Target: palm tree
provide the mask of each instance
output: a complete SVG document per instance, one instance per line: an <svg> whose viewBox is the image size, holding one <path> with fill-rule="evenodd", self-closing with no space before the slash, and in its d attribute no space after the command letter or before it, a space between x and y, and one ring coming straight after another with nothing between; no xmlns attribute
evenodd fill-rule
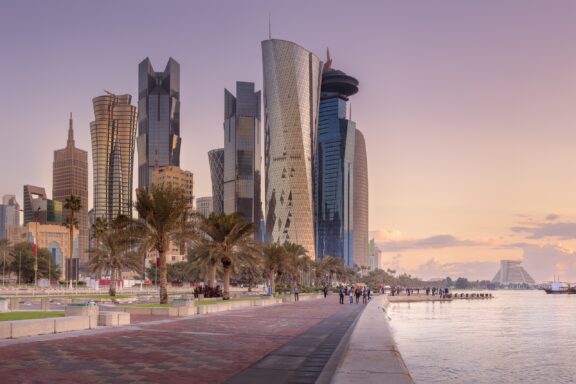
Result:
<svg viewBox="0 0 576 384"><path fill-rule="evenodd" d="M134 244L135 230L134 224L130 219L125 216L120 216L115 219L110 227L100 227L96 238L98 242L97 246L91 250L90 267L91 271L96 274L110 273L110 283L109 292L110 296L115 296L116 292L117 279L120 277L123 270L128 269L136 271L141 267L141 254L135 250Z"/></svg>
<svg viewBox="0 0 576 384"><path fill-rule="evenodd" d="M64 208L68 210L69 214L64 224L70 231L69 236L69 264L67 270L69 281L69 288L72 289L72 270L73 248L74 250L73 241L73 234L74 228L78 229L78 220L75 216L76 212L79 212L82 208L80 197L73 194L70 194L65 200L64 204Z"/></svg>
<svg viewBox="0 0 576 384"><path fill-rule="evenodd" d="M328 285L331 285L333 277L340 274L343 271L344 267L342 259L331 256L325 256L320 263L322 271L325 273L327 272L329 277Z"/></svg>
<svg viewBox="0 0 576 384"><path fill-rule="evenodd" d="M159 270L160 274L160 304L168 304L167 279L167 268L166 253L169 249L170 241L180 241L193 237L195 233L188 206L188 202L181 189L174 188L170 185L154 185L150 191L143 189L137 189L137 199L135 206L139 215L138 224L144 252L155 250L158 254L160 262Z"/></svg>
<svg viewBox="0 0 576 384"><path fill-rule="evenodd" d="M270 282L271 292L273 296L275 293L275 273L280 272L279 276L281 276L281 271L285 269L286 249L282 246L276 243L269 243L263 245L262 250L262 254L264 263L264 267L268 274Z"/></svg>
<svg viewBox="0 0 576 384"><path fill-rule="evenodd" d="M223 299L226 300L230 298L230 275L233 269L238 267L244 263L254 263L258 257L259 252L253 238L256 230L254 223L246 221L240 214L216 214L212 213L209 217L204 220L200 225L200 229L204 235L203 239L196 242L195 246L191 252L190 260L193 264L209 268L213 272L216 265L221 264L223 271Z"/></svg>
<svg viewBox="0 0 576 384"><path fill-rule="evenodd" d="M287 272L291 273L291 282L295 282L298 286L300 282L299 280L300 272L306 262L305 258L308 258L307 252L306 248L299 244L294 243L286 241L283 246L286 251L287 259L288 263L287 268Z"/></svg>

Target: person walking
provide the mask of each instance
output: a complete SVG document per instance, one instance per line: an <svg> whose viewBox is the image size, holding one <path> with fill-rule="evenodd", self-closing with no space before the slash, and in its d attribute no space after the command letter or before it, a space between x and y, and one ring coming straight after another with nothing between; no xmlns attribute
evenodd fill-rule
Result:
<svg viewBox="0 0 576 384"><path fill-rule="evenodd" d="M339 302L340 304L344 304L344 288L341 286L339 290Z"/></svg>
<svg viewBox="0 0 576 384"><path fill-rule="evenodd" d="M349 291L349 303L352 304L353 304L354 300L354 290L352 286Z"/></svg>
<svg viewBox="0 0 576 384"><path fill-rule="evenodd" d="M299 288L296 284L296 287L294 289L294 298L297 303L299 300Z"/></svg>
<svg viewBox="0 0 576 384"><path fill-rule="evenodd" d="M367 289L365 288L363 288L362 293L362 302L363 304L367 304Z"/></svg>
<svg viewBox="0 0 576 384"><path fill-rule="evenodd" d="M359 286L355 289L356 303L357 304L359 304L359 300L361 295L362 295L362 291Z"/></svg>
<svg viewBox="0 0 576 384"><path fill-rule="evenodd" d="M325 299L327 296L328 290L327 286L324 286L323 290L324 296Z"/></svg>

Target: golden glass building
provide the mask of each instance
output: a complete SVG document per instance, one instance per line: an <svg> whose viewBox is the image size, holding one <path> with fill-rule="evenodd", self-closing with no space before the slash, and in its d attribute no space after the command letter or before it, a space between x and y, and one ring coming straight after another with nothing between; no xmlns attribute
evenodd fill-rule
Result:
<svg viewBox="0 0 576 384"><path fill-rule="evenodd" d="M368 181L367 154L365 140L363 134L356 128L353 170L354 189L353 210L354 231L353 242L354 263L359 266L369 266L369 236L368 232L369 220L369 204Z"/></svg>
<svg viewBox="0 0 576 384"><path fill-rule="evenodd" d="M108 94L94 98L93 103L95 119L90 125L92 146L94 202L95 217L101 217L109 221L120 215L132 216L132 208L133 170L137 116L137 108L131 105L131 95L116 95Z"/></svg>
<svg viewBox="0 0 576 384"><path fill-rule="evenodd" d="M78 243L74 248L75 252L74 259L78 261L83 271L88 261L88 236L89 232L88 219L88 152L75 147L72 113L70 114L67 143L66 148L54 151L53 172L53 200L60 201L63 205L66 199L72 194L79 197L82 207L74 216L78 219L79 229L79 234ZM68 212L63 209L63 221L67 219Z"/></svg>
<svg viewBox="0 0 576 384"><path fill-rule="evenodd" d="M300 244L306 248L310 257L315 260L314 208L313 199L313 161L316 144L322 68L322 63L318 57L293 42L275 39L262 41L264 90L265 144L266 241L280 242L289 241Z"/></svg>

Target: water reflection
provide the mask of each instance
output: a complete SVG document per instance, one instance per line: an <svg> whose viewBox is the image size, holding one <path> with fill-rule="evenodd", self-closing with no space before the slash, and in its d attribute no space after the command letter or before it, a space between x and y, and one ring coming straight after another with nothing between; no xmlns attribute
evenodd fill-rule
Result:
<svg viewBox="0 0 576 384"><path fill-rule="evenodd" d="M576 383L576 367L573 362L576 345L576 295L547 295L541 291L495 291L496 299L482 300L455 300L451 302L395 303L390 305L388 312L393 333L405 361L417 383Z"/></svg>

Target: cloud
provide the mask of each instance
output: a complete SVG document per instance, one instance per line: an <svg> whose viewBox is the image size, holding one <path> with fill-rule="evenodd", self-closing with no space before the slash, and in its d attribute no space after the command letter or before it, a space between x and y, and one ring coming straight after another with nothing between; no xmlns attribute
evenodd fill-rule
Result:
<svg viewBox="0 0 576 384"><path fill-rule="evenodd" d="M556 214L552 214L554 213L550 214L546 216L546 220L551 221L558 220L556 219L560 218L560 215Z"/></svg>
<svg viewBox="0 0 576 384"><path fill-rule="evenodd" d="M441 263L436 258L431 258L424 263L413 269L408 270L413 276L417 276L426 279L451 277L453 279L460 277L465 277L471 280L478 280L491 279L497 272L500 265L496 262L473 262Z"/></svg>
<svg viewBox="0 0 576 384"><path fill-rule="evenodd" d="M486 245L485 243L469 240L459 239L451 235L437 235L431 237L420 239L382 242L378 244L379 248L384 252L394 252L419 249L433 249L459 247L468 247Z"/></svg>
<svg viewBox="0 0 576 384"><path fill-rule="evenodd" d="M380 229L378 230L370 231L369 236L375 240L377 242L384 242L392 240L397 240L402 237L402 233L398 230L392 229Z"/></svg>
<svg viewBox="0 0 576 384"><path fill-rule="evenodd" d="M529 225L512 227L511 230L516 233L528 234L527 239L540 239L550 237L567 240L570 239L576 239L576 223L568 222L554 222L552 223L547 222L543 223L537 223Z"/></svg>
<svg viewBox="0 0 576 384"><path fill-rule="evenodd" d="M576 282L576 253L571 249L564 247L560 244L551 244L539 245L524 243L519 243L515 245L523 250L523 261L522 265L531 276L537 281L553 280L554 276L560 276L561 281Z"/></svg>

